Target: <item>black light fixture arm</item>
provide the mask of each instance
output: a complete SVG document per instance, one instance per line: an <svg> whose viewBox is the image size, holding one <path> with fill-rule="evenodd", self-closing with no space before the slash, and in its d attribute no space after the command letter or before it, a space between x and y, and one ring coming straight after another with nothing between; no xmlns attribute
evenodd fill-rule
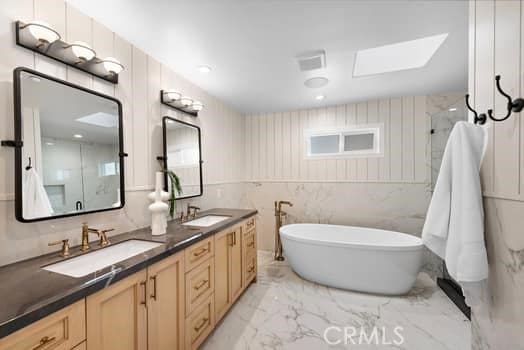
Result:
<svg viewBox="0 0 524 350"><path fill-rule="evenodd" d="M467 108L474 114L474 123L482 125L486 123L487 117L485 113L478 114L470 105L469 100L470 95L468 93L465 97L465 100Z"/></svg>
<svg viewBox="0 0 524 350"><path fill-rule="evenodd" d="M495 121L503 121L507 119L511 116L512 112L517 113L521 112L524 108L524 99L518 98L514 100L506 93L501 89L500 82L501 77L498 74L495 78L498 92L508 99L507 108L507 113L505 117L501 118L497 118L493 116L493 109L488 110L488 114L489 118Z"/></svg>

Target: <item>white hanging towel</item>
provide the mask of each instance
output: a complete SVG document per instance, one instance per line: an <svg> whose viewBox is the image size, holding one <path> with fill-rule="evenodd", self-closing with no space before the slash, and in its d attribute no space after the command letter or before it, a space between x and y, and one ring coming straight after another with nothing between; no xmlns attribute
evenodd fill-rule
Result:
<svg viewBox="0 0 524 350"><path fill-rule="evenodd" d="M485 128L466 122L456 122L448 140L443 157L442 164L428 211L422 234L422 239L425 245L444 260L449 273L461 286L464 292L467 304L471 306L476 305L482 301L482 286L488 276L488 267L487 254L484 239L484 217L480 179L480 167L487 143L487 134Z"/></svg>
<svg viewBox="0 0 524 350"><path fill-rule="evenodd" d="M22 191L23 201L23 217L26 219L30 219L50 216L53 214L53 210L47 194L38 174L33 167L24 172L23 186Z"/></svg>

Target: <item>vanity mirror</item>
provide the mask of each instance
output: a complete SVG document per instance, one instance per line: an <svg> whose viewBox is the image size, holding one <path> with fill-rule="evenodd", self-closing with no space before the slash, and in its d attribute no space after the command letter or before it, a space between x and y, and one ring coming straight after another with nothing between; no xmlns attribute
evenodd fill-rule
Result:
<svg viewBox="0 0 524 350"><path fill-rule="evenodd" d="M191 198L203 195L202 163L201 150L201 137L200 128L194 125L169 117L163 117L163 156L164 168L176 173L180 181L182 192L176 199ZM168 184L164 190L169 191L170 184L166 174L164 178L164 184Z"/></svg>
<svg viewBox="0 0 524 350"><path fill-rule="evenodd" d="M122 110L120 102L113 98L69 83L26 68L18 68L14 71L15 105L15 139L11 145L15 147L15 196L16 218L23 222L30 222L123 208L124 204L124 190L123 143Z"/></svg>

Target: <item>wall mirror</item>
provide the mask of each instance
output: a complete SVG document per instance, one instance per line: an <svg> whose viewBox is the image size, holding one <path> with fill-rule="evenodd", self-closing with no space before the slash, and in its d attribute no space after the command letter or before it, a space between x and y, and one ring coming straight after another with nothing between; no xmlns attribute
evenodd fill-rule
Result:
<svg viewBox="0 0 524 350"><path fill-rule="evenodd" d="M179 199L197 197L203 194L202 166L201 147L201 137L200 128L194 125L169 117L163 117L163 141L164 139L163 152L164 168L172 171L179 177L182 189L182 193L175 198ZM167 174L164 178L165 190L169 192L171 184L168 183Z"/></svg>
<svg viewBox="0 0 524 350"><path fill-rule="evenodd" d="M17 68L14 73L15 101L15 142L22 146L15 149L15 196L16 216L19 221L28 222L71 216L122 208L124 204L124 186L122 108L118 100L26 68Z"/></svg>

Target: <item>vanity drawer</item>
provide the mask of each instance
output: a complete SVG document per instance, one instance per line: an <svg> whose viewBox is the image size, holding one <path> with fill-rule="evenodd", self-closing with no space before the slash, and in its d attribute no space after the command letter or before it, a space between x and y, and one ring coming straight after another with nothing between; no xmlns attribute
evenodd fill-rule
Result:
<svg viewBox="0 0 524 350"><path fill-rule="evenodd" d="M214 255L214 242L213 237L211 237L190 247L185 250L185 262L186 272L191 270L210 257Z"/></svg>
<svg viewBox="0 0 524 350"><path fill-rule="evenodd" d="M245 253L244 255L252 253L255 254L256 252L256 236L255 231L250 231L244 236L243 241L243 248Z"/></svg>
<svg viewBox="0 0 524 350"><path fill-rule="evenodd" d="M201 264L185 275L185 282L186 290L185 294L186 316L190 314L204 302L214 291L214 259L211 258Z"/></svg>
<svg viewBox="0 0 524 350"><path fill-rule="evenodd" d="M245 234L252 230L256 229L256 217L254 216L250 218L243 222L242 227L242 232Z"/></svg>
<svg viewBox="0 0 524 350"><path fill-rule="evenodd" d="M186 345L185 349L197 349L213 329L215 325L214 312L214 296L212 293L209 298L186 319L186 335L185 337Z"/></svg>
<svg viewBox="0 0 524 350"><path fill-rule="evenodd" d="M54 313L7 337L0 340L0 350L70 350L82 342L86 339L85 310L85 301L83 300Z"/></svg>
<svg viewBox="0 0 524 350"><path fill-rule="evenodd" d="M255 251L245 255L244 272L244 286L247 287L250 282L256 277L257 273L257 260L256 249Z"/></svg>

